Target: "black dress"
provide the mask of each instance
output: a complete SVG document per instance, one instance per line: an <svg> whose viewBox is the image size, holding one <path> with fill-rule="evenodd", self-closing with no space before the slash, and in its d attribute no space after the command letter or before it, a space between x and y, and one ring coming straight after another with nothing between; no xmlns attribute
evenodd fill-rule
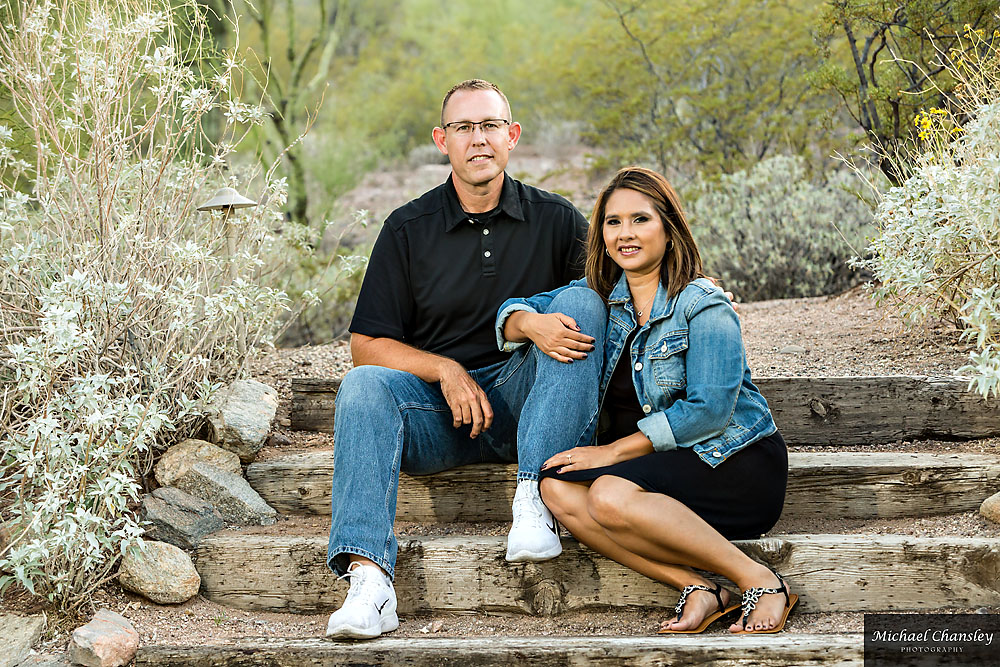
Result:
<svg viewBox="0 0 1000 667"><path fill-rule="evenodd" d="M592 481L603 475L611 475L629 480L647 491L662 493L684 504L728 539L750 539L758 537L772 528L780 516L785 496L788 469L787 450L781 435L776 431L733 454L715 468L702 461L692 448L684 447L662 452L655 452L609 466L560 474L557 466L543 471L540 476L571 481ZM599 435L598 444L606 444L639 431L637 422L646 416L642 411L632 383L630 364L619 361L610 380L604 403L611 417L611 428ZM634 332L626 341L622 357L631 347Z"/></svg>

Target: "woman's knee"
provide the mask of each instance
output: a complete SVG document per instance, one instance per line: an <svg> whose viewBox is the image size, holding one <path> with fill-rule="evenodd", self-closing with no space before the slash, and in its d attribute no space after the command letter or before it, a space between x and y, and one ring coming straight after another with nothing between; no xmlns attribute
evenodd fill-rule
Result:
<svg viewBox="0 0 1000 667"><path fill-rule="evenodd" d="M544 503L549 510L560 520L572 513L572 503L571 501L572 493L571 483L547 477L540 480L540 492Z"/></svg>
<svg viewBox="0 0 1000 667"><path fill-rule="evenodd" d="M638 489L635 485L620 478L612 476L601 476L590 487L587 498L587 510L592 519L605 528L624 528L629 524L626 511L629 503L629 496Z"/></svg>

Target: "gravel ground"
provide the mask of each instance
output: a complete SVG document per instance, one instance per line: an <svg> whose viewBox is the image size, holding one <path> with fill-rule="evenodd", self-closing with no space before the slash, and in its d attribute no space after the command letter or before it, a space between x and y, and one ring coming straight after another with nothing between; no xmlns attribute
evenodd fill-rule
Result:
<svg viewBox="0 0 1000 667"><path fill-rule="evenodd" d="M932 323L917 331L905 330L896 316L875 306L857 289L838 296L741 304L739 308L749 363L755 376L951 375L966 362L969 350L945 324ZM199 597L179 606L159 606L109 585L97 593L94 605L124 613L138 628L143 644L223 643L237 638L315 636L322 635L327 615L306 616L249 612L223 607ZM666 615L663 610L630 609L577 612L546 618L501 614L426 614L405 616L397 636L422 636L433 632L448 636L517 635L649 635ZM338 377L351 367L346 341L327 345L271 351L253 363L253 376L277 388L281 400L275 434L261 453L261 460L299 451L332 448L332 435L291 432L288 419L291 377ZM829 520L804 524L788 521L780 522L773 533L900 534L925 537L940 536L1000 537L1000 528L973 512L912 520ZM861 632L864 615L851 613L819 614L794 613L787 628L792 632ZM967 442L909 441L869 447L851 447L858 451L919 451L1000 453L1000 438ZM505 534L505 524L454 524L436 527L402 522L396 526L401 535L455 534ZM328 517L290 517L265 531L319 536L327 531ZM2 607L16 613L38 612L42 607L26 594L11 592L5 596ZM48 638L42 648L57 652L64 649L68 634L59 631ZM975 610L953 610L998 613L1000 609L986 608ZM799 447L799 451L830 448Z"/></svg>

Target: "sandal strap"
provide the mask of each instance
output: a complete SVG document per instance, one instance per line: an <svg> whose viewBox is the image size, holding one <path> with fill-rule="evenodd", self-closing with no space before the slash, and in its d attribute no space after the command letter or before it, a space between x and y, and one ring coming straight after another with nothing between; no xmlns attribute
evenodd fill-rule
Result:
<svg viewBox="0 0 1000 667"><path fill-rule="evenodd" d="M780 582L779 588L772 588L756 587L748 589L742 595L741 614L742 626L745 631L749 614L755 609L758 602L763 595L784 593L786 600L785 607L789 606L790 600L787 588L783 578L777 573L772 570L772 572Z"/></svg>
<svg viewBox="0 0 1000 667"><path fill-rule="evenodd" d="M724 611L724 607L721 596L722 587L716 583L716 588L713 589L702 585L691 585L685 586L682 590L678 601L675 607L675 611L678 621L682 616L684 607L688 597L691 593L697 590L709 592L713 593L716 597L719 611Z"/></svg>

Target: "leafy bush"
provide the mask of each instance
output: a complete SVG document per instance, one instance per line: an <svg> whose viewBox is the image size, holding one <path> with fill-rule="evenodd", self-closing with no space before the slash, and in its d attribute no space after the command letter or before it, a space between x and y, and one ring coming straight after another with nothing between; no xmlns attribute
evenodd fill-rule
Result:
<svg viewBox="0 0 1000 667"><path fill-rule="evenodd" d="M883 193L874 218L879 232L869 248L870 258L857 263L870 269L880 282L871 287L875 301L895 303L909 323L917 323L931 315L950 319L978 348L971 353L971 363L958 370L973 374L972 386L985 396L1000 395L1000 219L1000 62L995 33L989 38L977 31L967 31L964 38L973 48L962 45L954 62L942 53L942 63L960 83L953 108L925 110L914 121L922 152L900 157L911 163L911 178Z"/></svg>
<svg viewBox="0 0 1000 667"><path fill-rule="evenodd" d="M777 298L812 296L839 292L863 281L863 272L848 266L848 262L873 231L870 210L849 188L851 174L838 172L827 175L825 182L817 183L808 179L803 158L777 156L760 161L750 169L698 182L689 194L692 229L701 251L707 273L721 279L741 299L750 301Z"/></svg>
<svg viewBox="0 0 1000 667"><path fill-rule="evenodd" d="M289 309L286 295L260 282L270 257L285 252L269 229L280 221L285 182L228 167L231 153L264 112L231 96L243 71L231 53L212 54L205 41L201 10L194 0L28 0L0 10L5 31L0 31L0 86L10 91L19 120L17 128L0 127L0 487L0 525L12 538L0 553L0 591L16 582L68 612L79 608L89 592L109 578L121 553L141 544L141 529L129 510L139 495L138 475L149 465L152 448L189 434L200 419L202 407L222 381L237 375L255 344L268 342L279 314ZM268 203L230 220L194 210L220 185L252 186ZM21 156L11 145L14 132L27 135L28 154ZM210 141L203 123L212 118L219 135Z"/></svg>
<svg viewBox="0 0 1000 667"><path fill-rule="evenodd" d="M282 267L283 288L298 308L286 320L275 343L281 347L326 344L347 332L370 251L368 243L357 243L355 238L370 222L368 210L358 210L347 222L328 220L317 229L295 226L299 236L296 243L298 253L295 262Z"/></svg>

